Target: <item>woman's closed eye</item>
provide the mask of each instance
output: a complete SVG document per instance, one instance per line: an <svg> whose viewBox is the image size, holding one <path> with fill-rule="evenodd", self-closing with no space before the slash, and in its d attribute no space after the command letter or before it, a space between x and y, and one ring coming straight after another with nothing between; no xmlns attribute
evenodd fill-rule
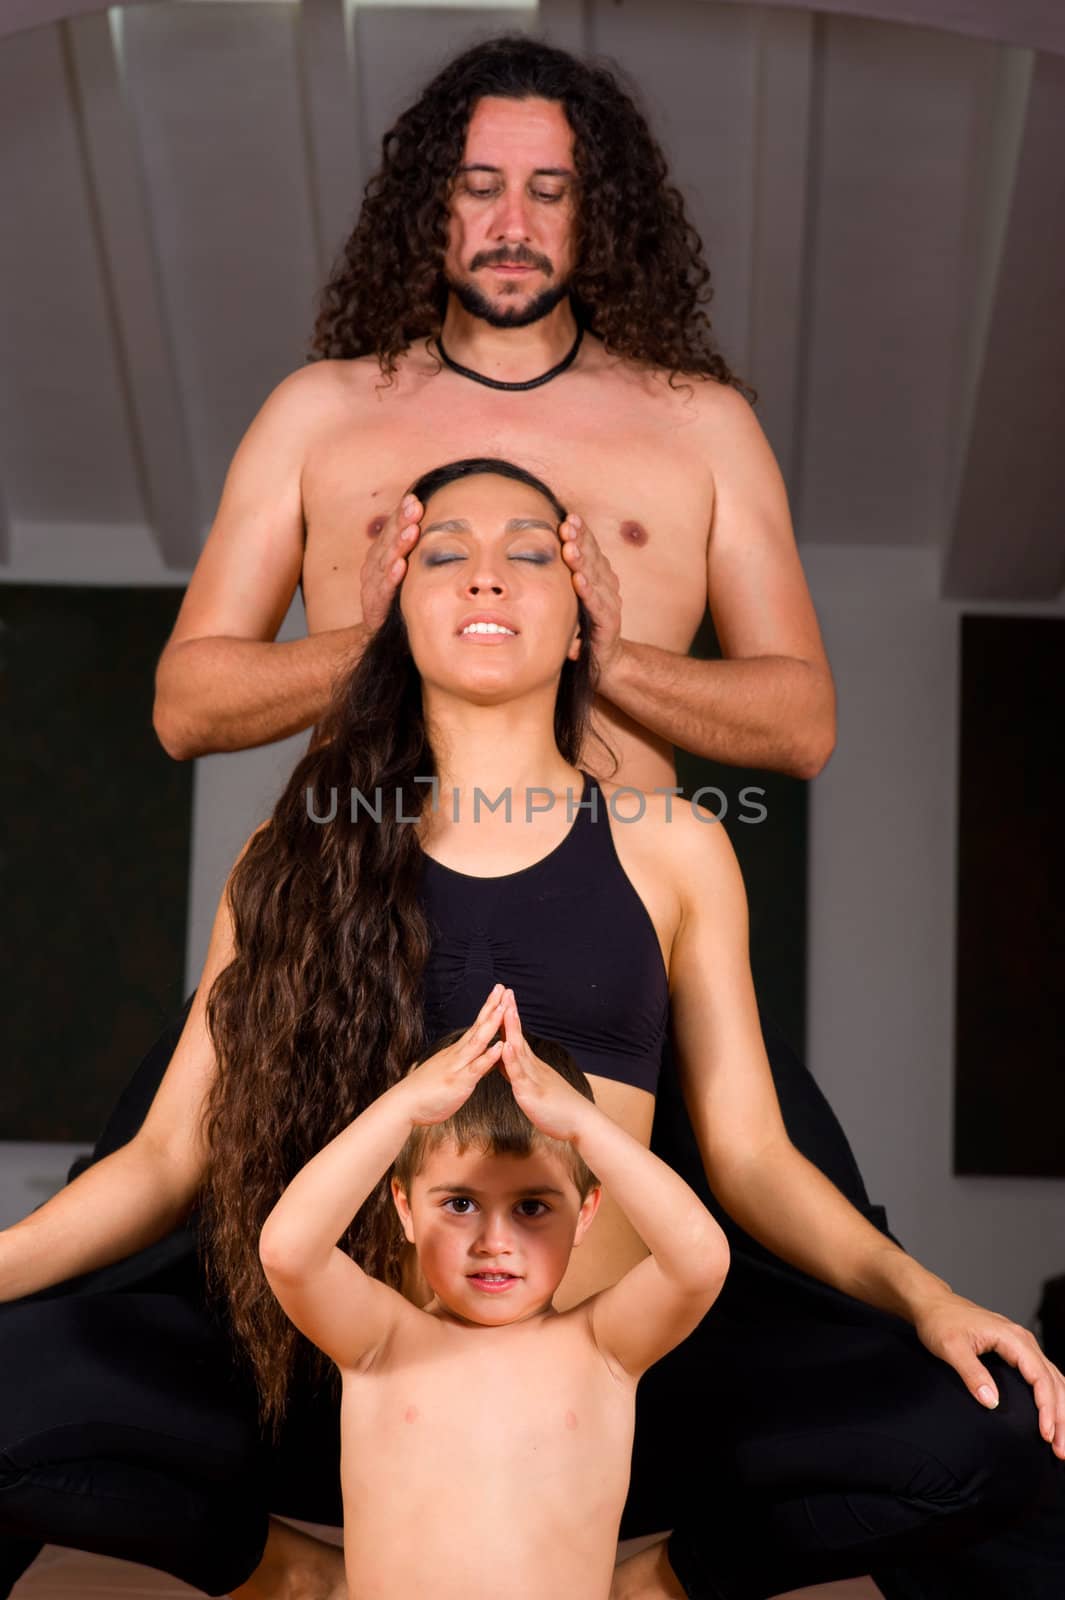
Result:
<svg viewBox="0 0 1065 1600"><path fill-rule="evenodd" d="M432 567L448 564L465 559L465 553L456 551L428 551L423 554L423 564ZM534 564L545 565L555 561L554 553L541 550L510 552L508 559L528 561Z"/></svg>

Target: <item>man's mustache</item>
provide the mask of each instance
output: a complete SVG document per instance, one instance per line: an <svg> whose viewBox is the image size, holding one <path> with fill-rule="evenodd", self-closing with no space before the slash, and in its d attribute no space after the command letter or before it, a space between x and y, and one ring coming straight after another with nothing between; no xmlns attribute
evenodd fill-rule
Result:
<svg viewBox="0 0 1065 1600"><path fill-rule="evenodd" d="M486 266L503 265L520 265L538 268L548 276L552 276L554 270L552 264L546 257L538 256L527 250L509 251L498 250L476 253L470 264L470 270L474 271Z"/></svg>

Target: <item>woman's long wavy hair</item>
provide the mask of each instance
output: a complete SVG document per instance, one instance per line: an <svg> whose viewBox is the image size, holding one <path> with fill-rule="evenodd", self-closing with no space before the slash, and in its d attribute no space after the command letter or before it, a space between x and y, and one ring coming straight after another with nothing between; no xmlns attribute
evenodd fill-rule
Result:
<svg viewBox="0 0 1065 1600"><path fill-rule="evenodd" d="M421 986L431 940L418 896L423 854L413 819L423 816L436 766L423 711L421 684L396 593L391 609L353 670L340 684L314 743L295 768L267 824L255 834L228 881L235 953L210 990L206 1016L218 1063L206 1116L207 1160L200 1229L209 1280L255 1377L264 1420L277 1429L293 1379L302 1374L320 1383L332 1369L284 1315L265 1279L258 1257L259 1231L286 1186L305 1163L405 1072L424 1047ZM553 720L558 749L566 761L576 765L586 734L594 685L589 616L579 600L580 657L563 662ZM366 1270L398 1286L404 1245L386 1184L382 1180L340 1243ZM423 505L445 484L488 472L525 483L542 493L561 522L567 513L545 484L509 461L469 460L434 469L411 487ZM380 795L380 822L370 813Z"/></svg>
<svg viewBox="0 0 1065 1600"><path fill-rule="evenodd" d="M312 357L345 358L374 354L390 380L401 352L418 339L431 339L441 328L448 295L443 268L447 239L449 201L473 109L481 97L540 98L561 103L573 132L578 186L576 266L570 288L577 319L615 355L677 374L708 376L736 387L753 399L754 391L733 374L715 343L707 310L713 291L700 240L633 92L622 86L617 69L587 62L523 34L510 34L473 46L444 67L383 137L381 167L367 184L360 215L323 291L311 348Z"/></svg>

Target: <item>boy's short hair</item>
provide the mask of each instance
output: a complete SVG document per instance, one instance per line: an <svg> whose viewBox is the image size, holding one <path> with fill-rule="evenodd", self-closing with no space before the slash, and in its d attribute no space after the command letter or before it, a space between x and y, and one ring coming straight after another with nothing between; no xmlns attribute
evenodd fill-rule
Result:
<svg viewBox="0 0 1065 1600"><path fill-rule="evenodd" d="M510 1082L498 1067L494 1067L479 1080L468 1098L451 1117L440 1123L414 1127L392 1165L392 1175L409 1195L411 1182L423 1166L429 1151L452 1139L462 1154L469 1148L480 1148L493 1155L529 1156L536 1147L555 1150L569 1168L582 1201L599 1182L572 1144L542 1135L517 1103ZM531 1051L555 1070L584 1097L595 1102L591 1085L568 1051L556 1041L528 1034L524 1037ZM458 1029L434 1041L425 1052L423 1060L458 1040L466 1030Z"/></svg>

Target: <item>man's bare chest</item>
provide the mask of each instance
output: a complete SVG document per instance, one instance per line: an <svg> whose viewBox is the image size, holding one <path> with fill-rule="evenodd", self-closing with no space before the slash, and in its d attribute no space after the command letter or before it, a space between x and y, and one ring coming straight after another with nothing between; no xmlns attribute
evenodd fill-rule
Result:
<svg viewBox="0 0 1065 1600"><path fill-rule="evenodd" d="M541 477L567 508L582 515L619 577L630 612L653 596L656 609L666 611L669 630L697 626L702 614L707 541L713 509L712 475L699 453L693 429L668 425L648 401L644 406L564 407L514 404L528 396L497 397L489 390L458 406L398 404L361 417L349 430L335 429L310 456L304 473L303 494L306 535L303 588L311 631L348 625L364 556L406 490L424 471L463 458L503 458Z"/></svg>

